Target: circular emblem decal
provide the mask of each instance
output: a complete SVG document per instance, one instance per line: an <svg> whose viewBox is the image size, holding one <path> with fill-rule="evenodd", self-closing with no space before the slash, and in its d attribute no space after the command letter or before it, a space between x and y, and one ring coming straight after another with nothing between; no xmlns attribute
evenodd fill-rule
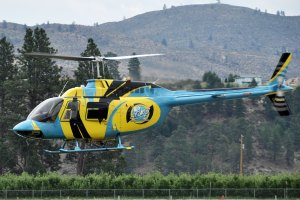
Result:
<svg viewBox="0 0 300 200"><path fill-rule="evenodd" d="M149 111L150 109L146 107L147 106L140 104L138 104L134 106L131 111L131 121L135 122L136 123L142 123L146 121L148 121L149 113Z"/></svg>

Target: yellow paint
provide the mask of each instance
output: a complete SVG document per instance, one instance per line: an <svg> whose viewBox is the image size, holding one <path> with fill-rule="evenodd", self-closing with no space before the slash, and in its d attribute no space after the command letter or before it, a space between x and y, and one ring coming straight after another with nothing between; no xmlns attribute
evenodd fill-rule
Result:
<svg viewBox="0 0 300 200"><path fill-rule="evenodd" d="M37 125L34 120L32 120L32 124L34 132L35 131L40 131L40 129Z"/></svg>
<svg viewBox="0 0 300 200"><path fill-rule="evenodd" d="M121 133L124 132L136 131L151 127L152 126L156 123L157 123L160 117L160 113L161 113L159 106L153 101L145 97L146 98L140 97L127 97L125 98L121 98L121 101L125 101L125 102L119 109L118 114L115 115L113 119L113 124L115 124L117 128ZM127 113L129 108L135 106L133 105L138 104L142 104L149 108L153 105L153 114L150 120L145 123L136 123L132 121L127 122Z"/></svg>
<svg viewBox="0 0 300 200"><path fill-rule="evenodd" d="M159 120L161 112L159 106L155 102L150 99L146 97L127 97L132 91L129 92L119 99L111 101L109 105L108 110L107 119L104 119L100 122L94 119L87 119L87 104L89 101L89 99L93 99L94 102L99 102L99 97L103 96L107 91L108 87L112 84L113 80L95 80L95 94L96 98L87 98L83 98L86 96L84 88L78 87L70 89L63 94L64 102L62 108L59 113L58 117L59 116L63 132L67 140L75 139L71 129L70 123L70 119L62 119L67 111L71 109L67 109L68 103L72 101L74 97L77 97L79 104L79 112L81 120L85 128L93 140L104 140L107 127L107 123L115 109L118 108L115 112L112 121L112 130L121 132L127 132L136 131L144 129L154 125ZM149 120L144 123L140 123L132 121L127 122L127 114L128 110L137 104L141 104L150 109L151 106L153 106L153 115ZM113 93L118 89L122 88L123 84L117 88L106 96L108 96ZM117 107L122 104L123 106ZM101 103L101 97L100 100Z"/></svg>
<svg viewBox="0 0 300 200"><path fill-rule="evenodd" d="M68 139L74 139L74 137L70 126L69 121L65 120L63 120L63 117L66 111L67 106L68 102L72 101L72 98L66 98L65 97L64 102L58 116L59 116L61 122L61 126L64 134L67 140Z"/></svg>

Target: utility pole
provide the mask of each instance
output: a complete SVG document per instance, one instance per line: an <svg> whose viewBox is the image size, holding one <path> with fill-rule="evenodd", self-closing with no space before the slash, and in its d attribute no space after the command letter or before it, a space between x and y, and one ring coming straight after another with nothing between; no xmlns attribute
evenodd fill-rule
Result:
<svg viewBox="0 0 300 200"><path fill-rule="evenodd" d="M240 176L243 176L243 151L244 150L243 137L245 136L241 135L240 140Z"/></svg>

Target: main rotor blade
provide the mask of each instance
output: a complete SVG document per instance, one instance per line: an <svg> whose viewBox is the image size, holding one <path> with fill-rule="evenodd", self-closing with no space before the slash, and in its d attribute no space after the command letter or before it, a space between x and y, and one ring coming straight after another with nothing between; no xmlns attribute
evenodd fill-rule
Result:
<svg viewBox="0 0 300 200"><path fill-rule="evenodd" d="M165 54L142 54L140 55L136 55L124 56L108 57L100 57L104 60L118 60L127 59L134 58L145 57L156 56L160 56Z"/></svg>
<svg viewBox="0 0 300 200"><path fill-rule="evenodd" d="M72 56L68 56L55 54L43 53L35 52L31 52L33 53L26 53L23 55L28 56L36 57L47 58L51 58L67 60L80 61L91 61L96 60L96 58L91 56L91 57Z"/></svg>
<svg viewBox="0 0 300 200"><path fill-rule="evenodd" d="M94 56L87 57L75 56L69 56L56 54L44 53L37 52L33 52L31 53L26 53L23 55L28 56L29 56L45 58L51 58L67 60L80 61L94 61L99 62L103 60L119 60L126 59L143 57L158 56L165 55L163 54L143 54L139 55L121 56L112 57Z"/></svg>

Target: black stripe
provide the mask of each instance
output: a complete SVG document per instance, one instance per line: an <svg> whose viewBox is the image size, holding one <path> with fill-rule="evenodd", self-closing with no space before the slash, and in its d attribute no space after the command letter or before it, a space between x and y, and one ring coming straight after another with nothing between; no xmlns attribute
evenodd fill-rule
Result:
<svg viewBox="0 0 300 200"><path fill-rule="evenodd" d="M108 98L112 98L116 99L124 95L129 92L141 87L150 86L152 87L150 88L160 88L160 87L156 85L151 83L139 82L123 81L113 81L109 88L107 90L103 97L105 97L113 91L114 91ZM116 88L120 88L115 91ZM124 85L122 86L121 86L123 83ZM125 82L127 83L124 84L124 83Z"/></svg>
<svg viewBox="0 0 300 200"><path fill-rule="evenodd" d="M108 88L109 86L109 85L107 81L105 79L105 82L107 86Z"/></svg>
<svg viewBox="0 0 300 200"><path fill-rule="evenodd" d="M105 97L117 88L121 86L124 82L125 81L113 81L109 87L104 95Z"/></svg>
<svg viewBox="0 0 300 200"><path fill-rule="evenodd" d="M278 111L279 115L282 116L289 116L290 114L289 110L285 110L287 111Z"/></svg>
<svg viewBox="0 0 300 200"><path fill-rule="evenodd" d="M132 107L129 107L129 108L126 115L126 119L127 123L131 120L131 113Z"/></svg>
<svg viewBox="0 0 300 200"><path fill-rule="evenodd" d="M277 76L275 75L279 72L283 65L287 60L290 55L290 53L283 53L278 63L272 76L271 79L275 76Z"/></svg>
<svg viewBox="0 0 300 200"><path fill-rule="evenodd" d="M285 97L279 97L275 95L277 94L273 94L268 96L272 102L274 107L275 107L276 111L278 112L280 116L289 116L290 114L290 110L288 105L285 99Z"/></svg>
<svg viewBox="0 0 300 200"><path fill-rule="evenodd" d="M154 109L153 104L150 108L149 113L148 120L150 120L152 118Z"/></svg>
<svg viewBox="0 0 300 200"><path fill-rule="evenodd" d="M82 138L82 135L81 135L77 125L76 120L70 120L70 125L74 138Z"/></svg>
<svg viewBox="0 0 300 200"><path fill-rule="evenodd" d="M79 116L77 120L77 125L81 132L84 138L91 138L91 137L87 131L80 117L79 112L78 115Z"/></svg>
<svg viewBox="0 0 300 200"><path fill-rule="evenodd" d="M91 137L84 126L84 125L80 117L80 115L78 111L77 116L78 116L76 120L75 119L71 119L70 122L70 126L74 137L77 138L91 138Z"/></svg>

